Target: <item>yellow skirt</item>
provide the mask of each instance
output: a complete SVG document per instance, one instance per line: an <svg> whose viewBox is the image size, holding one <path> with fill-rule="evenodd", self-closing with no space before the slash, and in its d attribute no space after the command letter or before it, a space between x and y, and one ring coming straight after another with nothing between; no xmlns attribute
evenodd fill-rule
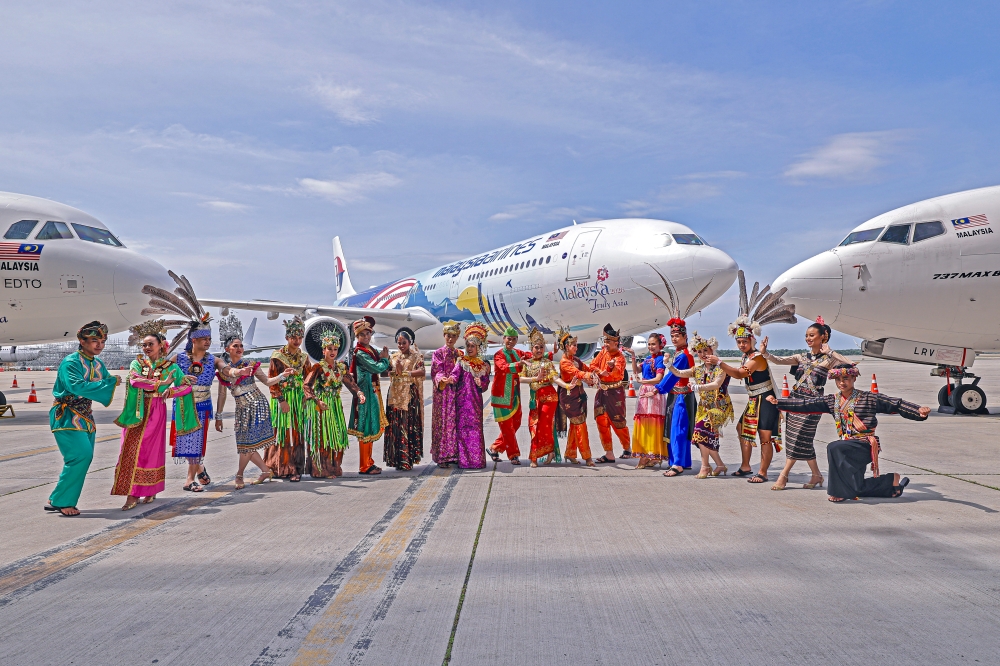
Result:
<svg viewBox="0 0 1000 666"><path fill-rule="evenodd" d="M667 460L669 455L669 444L663 441L663 436L665 424L665 396L659 393L654 386L650 385L641 386L633 425L632 448L633 455L659 460Z"/></svg>

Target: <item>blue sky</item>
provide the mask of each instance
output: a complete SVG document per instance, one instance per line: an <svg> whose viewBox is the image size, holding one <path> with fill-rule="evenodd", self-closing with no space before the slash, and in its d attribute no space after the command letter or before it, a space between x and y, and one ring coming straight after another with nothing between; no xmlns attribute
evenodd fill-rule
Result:
<svg viewBox="0 0 1000 666"><path fill-rule="evenodd" d="M810 3L674 2L376 2L250 2L68 3L6 2L0 27L0 189L53 198L98 216L129 243L191 278L201 294L222 297L328 302L334 297L330 238L341 234L357 287L374 284L562 225L570 221L644 215L686 223L734 257L752 280L770 281L789 266L838 242L852 226L887 210L938 194L1000 183L997 26L1000 10L993 3L845 2ZM719 335L736 307L732 291L696 319L694 327ZM770 329L773 345L798 346L803 326Z"/></svg>

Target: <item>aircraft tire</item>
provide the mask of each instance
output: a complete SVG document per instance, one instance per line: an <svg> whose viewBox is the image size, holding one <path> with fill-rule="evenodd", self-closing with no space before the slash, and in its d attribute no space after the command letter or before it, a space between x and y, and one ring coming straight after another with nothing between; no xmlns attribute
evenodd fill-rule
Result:
<svg viewBox="0 0 1000 666"><path fill-rule="evenodd" d="M952 395L952 405L958 412L963 414L982 413L986 412L986 396L983 390L977 386L971 385L963 385L956 388Z"/></svg>
<svg viewBox="0 0 1000 666"><path fill-rule="evenodd" d="M955 384L950 384L950 393L947 385L940 389L937 397L939 405L945 407L951 406L950 396L956 391L957 387Z"/></svg>
<svg viewBox="0 0 1000 666"><path fill-rule="evenodd" d="M0 405L6 405L6 399L2 391L0 391Z"/></svg>

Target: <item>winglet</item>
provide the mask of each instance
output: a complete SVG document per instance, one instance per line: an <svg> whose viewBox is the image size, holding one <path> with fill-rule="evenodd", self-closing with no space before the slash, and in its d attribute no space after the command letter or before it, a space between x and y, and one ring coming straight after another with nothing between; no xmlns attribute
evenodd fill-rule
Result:
<svg viewBox="0 0 1000 666"><path fill-rule="evenodd" d="M251 323L244 336L245 339L243 341L245 348L250 349L253 347L253 340L257 321L257 317L254 317L251 322Z"/></svg>
<svg viewBox="0 0 1000 666"><path fill-rule="evenodd" d="M337 295L338 298L343 298L355 295L357 293L353 287L349 274L346 259L341 245L339 236L333 238L333 247L336 273Z"/></svg>

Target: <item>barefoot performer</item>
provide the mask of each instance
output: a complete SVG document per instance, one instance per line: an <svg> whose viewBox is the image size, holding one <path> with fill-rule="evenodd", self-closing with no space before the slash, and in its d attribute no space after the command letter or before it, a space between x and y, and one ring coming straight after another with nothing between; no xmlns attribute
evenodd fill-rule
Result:
<svg viewBox="0 0 1000 666"><path fill-rule="evenodd" d="M740 439L742 459L740 468L732 476L750 476L749 483L763 483L768 480L767 473L774 451L781 451L780 417L777 410L765 397L775 395L768 363L760 353L754 350L754 338L760 334L761 326L774 322L795 323L794 305L784 303L782 297L787 288L769 294L769 285L758 291L760 283L755 283L749 300L747 296L744 272L740 270L738 274L740 303L739 316L728 328L729 335L735 338L739 350L744 354L741 366L733 367L714 356L708 357L711 363L718 364L725 373L733 378L745 381L748 394L748 403L737 425L738 435ZM750 461L752 448L756 446L756 439L759 434L761 443L761 460L758 472L753 475Z"/></svg>
<svg viewBox="0 0 1000 666"><path fill-rule="evenodd" d="M54 403L50 411L50 427L64 461L64 466L45 510L58 512L67 517L76 516L80 513L76 507L94 452L96 432L92 411L92 401L96 400L107 407L112 402L116 386L121 382L120 377L110 374L98 355L103 351L108 335L108 327L97 320L80 327L77 334L78 350L65 357L60 364L53 390Z"/></svg>
<svg viewBox="0 0 1000 666"><path fill-rule="evenodd" d="M908 420L925 421L932 408L879 394L859 390L854 387L859 371L854 364L841 364L829 371L828 376L835 380L839 392L833 395L781 398L768 397L768 401L783 411L802 414L831 414L834 418L840 440L829 443L827 450L829 468L828 501L836 502L863 497L899 498L910 480L895 473L880 474L878 456L881 449L879 438L874 434L878 423L876 414L898 414ZM874 476L865 479L865 469L870 464Z"/></svg>

